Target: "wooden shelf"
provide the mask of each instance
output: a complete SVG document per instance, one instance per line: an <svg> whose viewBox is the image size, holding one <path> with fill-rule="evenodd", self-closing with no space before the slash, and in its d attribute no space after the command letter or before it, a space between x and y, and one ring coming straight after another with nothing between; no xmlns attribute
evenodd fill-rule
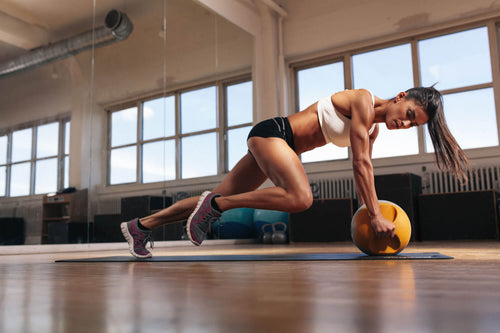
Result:
<svg viewBox="0 0 500 333"><path fill-rule="evenodd" d="M45 244L49 242L49 223L60 223L83 222L87 222L87 213L88 207L87 190L75 191L77 192L52 195L48 195L43 198L42 230L42 244Z"/></svg>

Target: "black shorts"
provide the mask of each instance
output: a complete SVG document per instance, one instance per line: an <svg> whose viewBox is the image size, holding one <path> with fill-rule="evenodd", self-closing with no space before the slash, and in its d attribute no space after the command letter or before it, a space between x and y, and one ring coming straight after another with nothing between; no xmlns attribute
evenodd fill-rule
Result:
<svg viewBox="0 0 500 333"><path fill-rule="evenodd" d="M294 141L292 129L289 122L288 118L284 117L278 117L265 120L259 123L252 128L248 136L247 140L253 137L261 137L265 138L270 137L277 137L282 139L286 141L289 146L294 150Z"/></svg>

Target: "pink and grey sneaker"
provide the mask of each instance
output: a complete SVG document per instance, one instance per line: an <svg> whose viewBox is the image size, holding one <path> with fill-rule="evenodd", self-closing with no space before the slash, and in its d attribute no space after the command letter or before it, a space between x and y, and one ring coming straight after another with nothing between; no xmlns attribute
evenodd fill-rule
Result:
<svg viewBox="0 0 500 333"><path fill-rule="evenodd" d="M124 236L128 243L130 252L132 255L138 258L152 258L152 253L146 249L147 242L151 242L151 248L153 248L153 242L151 236L153 231L146 231L139 229L138 224L138 220L137 218L127 222L121 223L121 230Z"/></svg>
<svg viewBox="0 0 500 333"><path fill-rule="evenodd" d="M192 243L198 246L203 242L207 234L211 224L219 219L222 214L218 211L213 208L211 204L211 200L216 197L220 196L219 194L215 194L208 191L205 191L201 196L195 209L188 219L186 228L188 236Z"/></svg>

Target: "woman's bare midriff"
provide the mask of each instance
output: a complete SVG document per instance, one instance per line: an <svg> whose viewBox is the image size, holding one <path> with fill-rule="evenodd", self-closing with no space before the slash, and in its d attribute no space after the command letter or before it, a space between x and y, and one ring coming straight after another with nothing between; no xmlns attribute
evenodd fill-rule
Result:
<svg viewBox="0 0 500 333"><path fill-rule="evenodd" d="M325 141L319 122L317 110L317 102L304 110L288 117L293 133L294 137L295 151L299 154L312 149L325 145Z"/></svg>

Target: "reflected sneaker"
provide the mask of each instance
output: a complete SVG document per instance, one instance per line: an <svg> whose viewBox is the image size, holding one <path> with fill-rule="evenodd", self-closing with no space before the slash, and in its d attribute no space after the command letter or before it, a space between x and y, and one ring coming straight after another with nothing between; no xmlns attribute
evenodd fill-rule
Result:
<svg viewBox="0 0 500 333"><path fill-rule="evenodd" d="M211 204L211 200L216 197L220 196L219 194L215 194L208 191L205 191L201 196L195 209L188 219L186 227L187 234L192 243L198 246L203 242L207 234L211 224L219 219L222 213L213 208Z"/></svg>
<svg viewBox="0 0 500 333"><path fill-rule="evenodd" d="M138 228L138 220L137 218L127 222L121 223L121 230L124 236L128 243L130 252L132 255L138 258L152 258L152 253L146 249L147 242L151 242L151 248L153 248L152 231L144 231Z"/></svg>

